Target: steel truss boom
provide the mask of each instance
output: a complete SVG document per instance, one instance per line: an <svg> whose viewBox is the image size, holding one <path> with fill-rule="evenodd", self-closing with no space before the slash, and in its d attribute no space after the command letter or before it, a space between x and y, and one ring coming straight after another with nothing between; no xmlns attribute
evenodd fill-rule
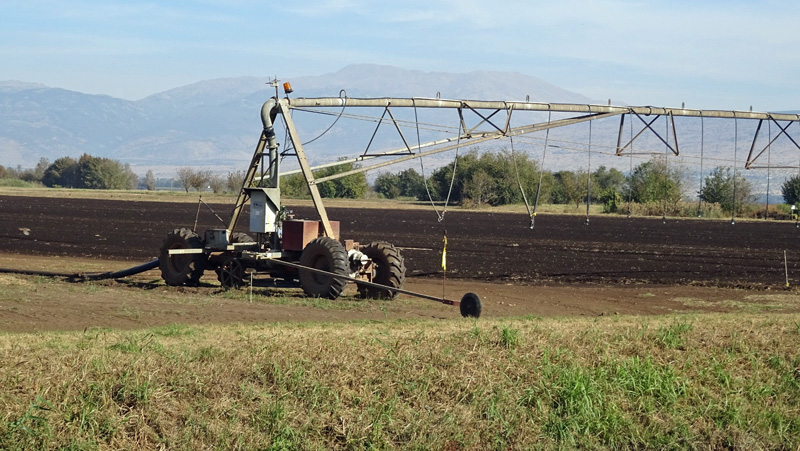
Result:
<svg viewBox="0 0 800 451"><path fill-rule="evenodd" d="M800 146L785 130L795 122L800 122L800 114L773 113L746 111L707 110L642 106L624 106L506 101L453 100L424 98L356 98L342 97L320 98L287 98L275 97L267 101L262 108L263 131L244 181L242 192L237 200L228 230L233 230L243 207L249 196L245 188L256 186L256 180L268 179L267 186L276 191L279 186L278 168L279 160L273 123L279 113L282 117L300 166L299 172L303 174L327 236L333 235L317 185L323 182L487 141L512 137L595 120L617 116L621 118L616 154L621 155L645 130L655 134L675 156L679 153L674 117L685 117L759 120L745 168L757 168L752 164L766 149L755 154L755 143L763 121L771 121L781 129L778 136L785 135L800 151ZM342 109L341 116L345 108L379 108L383 110L366 148L359 157L315 167L309 165L301 140L292 118L292 110L308 110L337 107ZM419 126L419 121L409 122L398 121L392 112L394 108L435 109L452 109L458 112L459 124L457 136L411 145L403 134L402 126ZM370 152L370 147L379 127L384 123L391 123L404 144L402 148L380 152ZM548 113L548 121L511 127L512 114L525 111L571 113L573 117L551 120ZM312 171L319 168L374 159L380 157L392 157L386 161L316 179ZM626 144L622 145L622 133L626 114L636 118L643 124L641 131ZM672 135L663 137L651 126L661 116L666 116ZM473 114L478 118L477 125L468 128L464 118L465 114ZM261 177L255 174L260 166ZM265 168L264 161L266 156L268 163Z"/></svg>
<svg viewBox="0 0 800 451"><path fill-rule="evenodd" d="M625 106L509 101L489 101L434 99L430 98L362 98L332 97L327 98L284 98L279 102L288 109L311 110L318 108L382 108L383 112L373 133L372 139L382 123L388 122L393 124L404 144L402 148L382 152L368 153L372 138L361 156L318 166L310 169L317 169L349 163L354 163L381 157L395 157L390 160L310 181L315 184L458 148L491 140L511 137L613 116L621 117L616 154L620 157L646 130L652 133L665 144L674 155L680 155L674 117L683 117L760 120L758 130L764 120L773 121L800 151L800 145L785 132L793 122L800 122L800 114L793 114L727 110L710 110L645 106ZM415 146L410 145L402 133L401 126L392 113L391 108L440 109L458 109L461 122L460 136L423 143ZM514 111L530 111L584 114L580 116L515 127L510 127L511 116ZM639 120L643 126L636 136L623 145L622 134L626 114ZM661 116L667 116L671 136L664 137L651 126ZM462 114L466 111L474 113L480 120L478 124L467 130ZM753 156L755 143L758 136L757 129L745 168L759 168L751 165L767 148ZM493 116L502 111L506 111L505 120L501 123L493 122ZM484 123L492 128L488 131L477 131ZM296 170L282 173L286 175L303 171ZM781 126L778 121L785 121L787 126ZM432 150L420 151L432 147Z"/></svg>

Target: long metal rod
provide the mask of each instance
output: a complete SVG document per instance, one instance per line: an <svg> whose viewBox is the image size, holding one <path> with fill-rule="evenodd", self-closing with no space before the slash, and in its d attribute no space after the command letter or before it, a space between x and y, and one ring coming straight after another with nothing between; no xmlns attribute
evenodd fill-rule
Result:
<svg viewBox="0 0 800 451"><path fill-rule="evenodd" d="M304 152L301 142L286 104L286 99L281 99L278 103L280 109L290 137L294 146L296 155L306 181L316 210L320 217L324 232L326 237L335 238L332 228L317 185L318 181L315 180Z"/></svg>
<svg viewBox="0 0 800 451"><path fill-rule="evenodd" d="M753 119L773 119L797 122L800 121L800 114L786 114L744 111L709 110L643 106L622 106L533 102L511 101L487 101L414 98L326 98L295 98L286 100L290 108L329 107L340 107L346 104L347 107L388 107L449 108L458 108L507 110L511 107L515 110L564 112L569 113L610 113L621 114L634 113L642 115L667 115L691 117Z"/></svg>
<svg viewBox="0 0 800 451"><path fill-rule="evenodd" d="M440 302L447 305L460 306L461 302L433 296L398 288L361 280L355 278L318 269L305 266L299 264L273 258L267 260L277 264L315 273L326 275L338 279L353 282L367 286L386 290L435 301Z"/></svg>

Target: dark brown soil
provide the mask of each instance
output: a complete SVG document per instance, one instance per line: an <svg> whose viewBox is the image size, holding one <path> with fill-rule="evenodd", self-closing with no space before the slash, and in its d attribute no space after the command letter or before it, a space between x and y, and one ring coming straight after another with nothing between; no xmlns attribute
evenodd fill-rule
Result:
<svg viewBox="0 0 800 451"><path fill-rule="evenodd" d="M733 225L727 220L668 219L609 217L592 217L588 226L584 217L567 215L539 215L534 229L529 229L526 215L504 213L448 211L444 221L439 223L433 211L329 208L329 217L341 222L342 238L360 241L387 240L401 248L411 276L441 276L442 234L447 229L448 278L533 284L573 283L577 282L609 284L647 283L742 287L781 287L785 285L784 249L787 253L790 280L797 272L800 259L798 252L800 230L791 222L761 221L741 221ZM154 258L167 231L177 227L193 227L198 206L185 203L174 203L0 196L0 252L9 253L128 260L134 263ZM197 230L223 226L206 207L201 207ZM294 207L297 217L314 218L313 210L308 207ZM227 220L231 206L212 205L221 217Z"/></svg>
<svg viewBox="0 0 800 451"><path fill-rule="evenodd" d="M677 312L797 311L796 292L759 294L741 288L784 290L785 284L783 254L786 249L791 286L798 271L797 240L800 230L788 222L741 222L698 220L592 217L588 226L582 216L540 215L532 231L524 214L450 211L442 224L432 211L343 208L329 208L330 218L341 221L342 238L361 241L388 240L401 248L410 274L405 289L458 300L466 291L480 294L484 316L650 315ZM457 318L458 310L440 303L402 296L396 301L384 304L372 302L341 310L304 305L300 290L289 291L298 300L282 304L250 302L224 296L213 272L204 277L199 288L168 287L159 281L158 269L121 281L105 281L93 288L52 286L37 279L0 275L0 292L13 289L0 305L0 331L81 330L94 327L134 328L179 323L195 324L282 321L313 321L378 320L398 318ZM0 267L64 273L116 271L155 258L164 235L175 227L193 227L197 205L178 203L0 196ZM447 284L442 283L441 261L442 235L446 226L448 239ZM222 225L204 206L200 211L198 230ZM294 207L297 217L315 218L310 207ZM229 215L231 206L213 205L223 219ZM355 295L355 288L349 285L345 295Z"/></svg>

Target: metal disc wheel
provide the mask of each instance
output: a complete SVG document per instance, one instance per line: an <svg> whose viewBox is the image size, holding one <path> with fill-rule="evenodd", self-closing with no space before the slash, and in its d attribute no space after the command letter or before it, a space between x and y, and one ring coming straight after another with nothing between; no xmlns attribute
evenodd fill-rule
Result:
<svg viewBox="0 0 800 451"><path fill-rule="evenodd" d="M302 252L300 260L300 265L344 276L348 276L348 268L347 253L341 243L329 237L319 237L309 243ZM307 296L335 299L340 295L346 284L346 280L319 273L300 269L299 273L300 285Z"/></svg>
<svg viewBox="0 0 800 451"><path fill-rule="evenodd" d="M480 299L477 294L470 292L464 295L461 300L460 305L460 311L463 317L472 317L476 318L480 317L482 310L482 305Z"/></svg>
<svg viewBox="0 0 800 451"><path fill-rule="evenodd" d="M163 242L160 250L159 265L163 279L167 285L174 286L188 285L193 286L197 285L205 270L205 257L203 253L170 255L169 249L182 249L203 248L203 243L196 233L186 227L174 230L167 235Z"/></svg>
<svg viewBox="0 0 800 451"><path fill-rule="evenodd" d="M241 288L244 284L244 267L240 260L236 259L231 259L218 269L218 279L223 287L227 289L236 289Z"/></svg>
<svg viewBox="0 0 800 451"><path fill-rule="evenodd" d="M367 246L359 250L371 259L372 281L375 283L388 286L395 288L402 288L406 277L406 269L404 260L398 249L390 243L384 241L372 242ZM357 284L359 293L362 297L374 299L394 299L399 292Z"/></svg>

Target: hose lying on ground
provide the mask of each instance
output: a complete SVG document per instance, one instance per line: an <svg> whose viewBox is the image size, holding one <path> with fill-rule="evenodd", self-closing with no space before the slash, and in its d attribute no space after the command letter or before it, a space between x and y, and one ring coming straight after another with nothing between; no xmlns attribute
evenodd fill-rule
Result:
<svg viewBox="0 0 800 451"><path fill-rule="evenodd" d="M8 273L28 275L36 275L48 277L61 277L69 279L72 281L97 280L123 278L153 269L159 266L159 258L155 260L129 268L122 270L110 272L96 273L64 273L34 270L28 270L8 268L0 268L0 273Z"/></svg>

